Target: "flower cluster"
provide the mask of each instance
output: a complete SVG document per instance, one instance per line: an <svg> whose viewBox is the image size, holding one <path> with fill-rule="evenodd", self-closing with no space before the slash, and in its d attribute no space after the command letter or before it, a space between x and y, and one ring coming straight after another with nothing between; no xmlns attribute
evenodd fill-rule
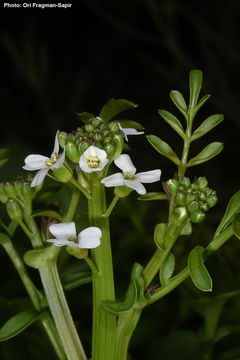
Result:
<svg viewBox="0 0 240 360"><path fill-rule="evenodd" d="M167 181L167 185L171 192L171 193L175 195L175 202L176 206L183 206L187 209L189 216L190 220L194 223L199 223L205 220L205 213L212 207L216 204L217 200L216 191L215 191L208 187L208 183L206 178L202 177L196 178L192 185L188 177L184 177L180 182L175 179L171 179Z"/></svg>

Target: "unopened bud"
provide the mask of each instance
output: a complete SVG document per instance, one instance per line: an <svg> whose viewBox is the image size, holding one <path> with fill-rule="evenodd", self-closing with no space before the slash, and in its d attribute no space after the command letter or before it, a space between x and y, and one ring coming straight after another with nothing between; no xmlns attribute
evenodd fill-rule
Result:
<svg viewBox="0 0 240 360"><path fill-rule="evenodd" d="M6 193L5 194L5 190L4 187L5 189L4 183L0 183L0 200L2 203L6 203L8 201L8 197Z"/></svg>
<svg viewBox="0 0 240 360"><path fill-rule="evenodd" d="M196 182L200 190L201 189L205 189L207 187L208 183L207 179L205 178L207 177L199 177Z"/></svg>
<svg viewBox="0 0 240 360"><path fill-rule="evenodd" d="M22 211L20 206L16 200L12 199L9 199L6 205L6 209L10 218L13 220L14 220L18 221L22 219Z"/></svg>
<svg viewBox="0 0 240 360"><path fill-rule="evenodd" d="M106 151L108 159L111 159L114 153L114 147L110 144L108 144L104 146L104 150Z"/></svg>
<svg viewBox="0 0 240 360"><path fill-rule="evenodd" d="M175 179L171 179L166 182L166 183L172 194L175 194L178 188L179 184L179 182Z"/></svg>
<svg viewBox="0 0 240 360"><path fill-rule="evenodd" d="M178 191L175 197L175 200L176 204L181 205L185 205L186 203L186 197L184 193L179 191L179 193Z"/></svg>
<svg viewBox="0 0 240 360"><path fill-rule="evenodd" d="M6 183L5 184L5 191L7 195L11 198L15 198L17 197L17 193L15 189L14 185L8 182Z"/></svg>
<svg viewBox="0 0 240 360"><path fill-rule="evenodd" d="M191 185L190 180L188 177L184 177L180 182L180 184L186 187L189 187Z"/></svg>
<svg viewBox="0 0 240 360"><path fill-rule="evenodd" d="M173 211L173 217L175 221L181 224L188 219L188 214L186 208L182 206L181 206L176 207Z"/></svg>
<svg viewBox="0 0 240 360"><path fill-rule="evenodd" d="M96 127L104 121L102 119L98 117L99 118L96 117L94 117L89 120L89 121L93 127Z"/></svg>
<svg viewBox="0 0 240 360"><path fill-rule="evenodd" d="M62 131L61 131L58 136L58 140L61 147L64 148L67 140L67 133Z"/></svg>
<svg viewBox="0 0 240 360"><path fill-rule="evenodd" d="M86 124L85 123L84 128L87 133L93 133L91 132L95 129L94 128L90 123Z"/></svg>
<svg viewBox="0 0 240 360"><path fill-rule="evenodd" d="M72 177L72 170L68 167L64 165L62 167L58 168L53 168L52 170L55 177L61 182L66 183L70 181Z"/></svg>
<svg viewBox="0 0 240 360"><path fill-rule="evenodd" d="M74 248L76 247L67 246L67 248L66 249L68 253L75 257L79 259L83 259L87 257L88 255L88 249Z"/></svg>
<svg viewBox="0 0 240 360"><path fill-rule="evenodd" d="M197 201L193 201L188 204L188 209L190 212L191 213L196 212L194 211L198 210L199 206Z"/></svg>
<svg viewBox="0 0 240 360"><path fill-rule="evenodd" d="M216 195L210 195L207 199L206 201L208 205L210 208L214 206L217 202L218 199Z"/></svg>
<svg viewBox="0 0 240 360"><path fill-rule="evenodd" d="M204 213L200 211L197 211L195 212L190 215L190 220L194 223L199 223L203 222L205 218L205 214Z"/></svg>
<svg viewBox="0 0 240 360"><path fill-rule="evenodd" d="M24 198L31 200L33 198L34 192L33 188L31 187L30 183L26 182L25 181L22 185L22 193L24 196Z"/></svg>
<svg viewBox="0 0 240 360"><path fill-rule="evenodd" d="M80 156L88 149L89 145L86 141L82 141L78 146L78 149Z"/></svg>
<svg viewBox="0 0 240 360"><path fill-rule="evenodd" d="M118 186L114 188L114 194L120 198L123 198L128 196L128 195L134 190L124 185L122 186Z"/></svg>
<svg viewBox="0 0 240 360"><path fill-rule="evenodd" d="M114 134L115 133L119 134L120 130L119 128L119 124L116 122L112 122L108 124L108 128L110 131L110 132Z"/></svg>
<svg viewBox="0 0 240 360"><path fill-rule="evenodd" d="M203 212L207 212L209 209L209 207L207 203L206 202L202 202L201 200L200 204L199 208L200 206L200 208Z"/></svg>
<svg viewBox="0 0 240 360"><path fill-rule="evenodd" d="M77 146L73 143L69 141L68 141L65 146L66 152L67 155L70 160L75 163L78 163L79 161L80 156Z"/></svg>

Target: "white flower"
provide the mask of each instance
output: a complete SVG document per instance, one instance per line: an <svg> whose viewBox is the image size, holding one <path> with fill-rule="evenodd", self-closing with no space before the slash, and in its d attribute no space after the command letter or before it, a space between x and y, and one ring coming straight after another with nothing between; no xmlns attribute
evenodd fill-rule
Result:
<svg viewBox="0 0 240 360"><path fill-rule="evenodd" d="M103 150L96 147L92 145L82 154L79 161L79 165L81 169L85 172L89 173L97 171L101 171L109 161L107 158L107 153Z"/></svg>
<svg viewBox="0 0 240 360"><path fill-rule="evenodd" d="M25 164L22 168L29 171L32 171L39 170L35 176L34 177L31 183L31 187L34 187L41 184L50 168L59 168L63 165L65 158L65 151L64 149L63 153L59 154L59 147L58 136L59 130L58 130L55 136L54 148L51 157L49 158L45 156L37 154L28 155L25 159Z"/></svg>
<svg viewBox="0 0 240 360"><path fill-rule="evenodd" d="M102 235L102 231L97 227L88 227L82 231L77 235L76 231L76 227L74 222L67 222L65 223L53 224L49 226L49 230L55 237L55 239L49 239L46 241L54 243L55 246L65 246L65 245L76 248L89 249L98 247L100 244L100 239Z"/></svg>
<svg viewBox="0 0 240 360"><path fill-rule="evenodd" d="M139 133L136 129L132 128L122 128L120 124L121 123L118 123L120 131L121 131L126 141L128 141L128 137L126 136L131 135L139 135L144 134L144 131L139 131Z"/></svg>
<svg viewBox="0 0 240 360"><path fill-rule="evenodd" d="M159 169L138 173L136 175L136 169L133 164L128 154L123 154L114 160L117 167L119 167L124 173L117 173L112 175L105 178L100 181L107 187L111 187L120 186L124 185L135 190L140 194L145 194L146 190L142 183L150 183L155 182L160 180L161 170Z"/></svg>

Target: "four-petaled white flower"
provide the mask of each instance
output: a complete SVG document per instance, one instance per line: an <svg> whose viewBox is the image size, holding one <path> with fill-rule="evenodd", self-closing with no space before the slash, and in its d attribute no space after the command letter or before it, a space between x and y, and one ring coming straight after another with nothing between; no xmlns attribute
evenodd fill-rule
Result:
<svg viewBox="0 0 240 360"><path fill-rule="evenodd" d="M123 154L114 160L117 167L121 169L124 173L117 173L107 177L100 181L107 187L111 187L120 186L124 185L135 190L140 194L145 194L146 190L142 183L152 183L160 180L161 170L159 169L138 173L136 175L136 169L133 164L128 154Z"/></svg>
<svg viewBox="0 0 240 360"><path fill-rule="evenodd" d="M43 181L49 170L49 169L54 168L59 168L63 165L65 158L65 149L60 155L59 152L59 148L58 135L59 131L57 131L55 138L54 148L51 157L49 158L45 156L37 154L28 155L25 159L25 164L22 168L29 171L32 171L39 170L35 176L34 177L31 183L31 187L34 187L41 184Z"/></svg>
<svg viewBox="0 0 240 360"><path fill-rule="evenodd" d="M77 235L75 223L73 222L67 222L63 223L53 224L49 226L49 230L55 237L55 239L48 239L47 241L52 243L56 246L65 246L65 245L76 248L89 249L98 247L100 244L100 239L102 235L102 231L97 227L88 227L82 231Z"/></svg>
<svg viewBox="0 0 240 360"><path fill-rule="evenodd" d="M139 135L144 134L144 131L137 131L136 129L132 128L122 128L120 124L121 123L118 123L120 131L121 131L126 141L128 141L128 137L126 136L131 135Z"/></svg>
<svg viewBox="0 0 240 360"><path fill-rule="evenodd" d="M85 172L89 173L97 171L101 171L109 161L107 158L107 153L103 150L96 147L92 145L82 154L79 161L79 165L81 169Z"/></svg>

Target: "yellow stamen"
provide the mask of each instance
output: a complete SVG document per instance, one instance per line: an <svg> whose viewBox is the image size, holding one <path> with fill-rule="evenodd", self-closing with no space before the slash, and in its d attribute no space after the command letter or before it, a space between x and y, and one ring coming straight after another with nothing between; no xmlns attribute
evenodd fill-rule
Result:
<svg viewBox="0 0 240 360"><path fill-rule="evenodd" d="M96 156L90 156L87 160L88 167L93 168L98 168L100 164L100 161L98 157Z"/></svg>
<svg viewBox="0 0 240 360"><path fill-rule="evenodd" d="M135 178L134 174L132 172L128 171L123 173L124 179L129 180L134 180Z"/></svg>
<svg viewBox="0 0 240 360"><path fill-rule="evenodd" d="M52 154L50 159L46 160L45 165L46 163L46 166L50 167L56 163L58 159L58 154L54 153Z"/></svg>

